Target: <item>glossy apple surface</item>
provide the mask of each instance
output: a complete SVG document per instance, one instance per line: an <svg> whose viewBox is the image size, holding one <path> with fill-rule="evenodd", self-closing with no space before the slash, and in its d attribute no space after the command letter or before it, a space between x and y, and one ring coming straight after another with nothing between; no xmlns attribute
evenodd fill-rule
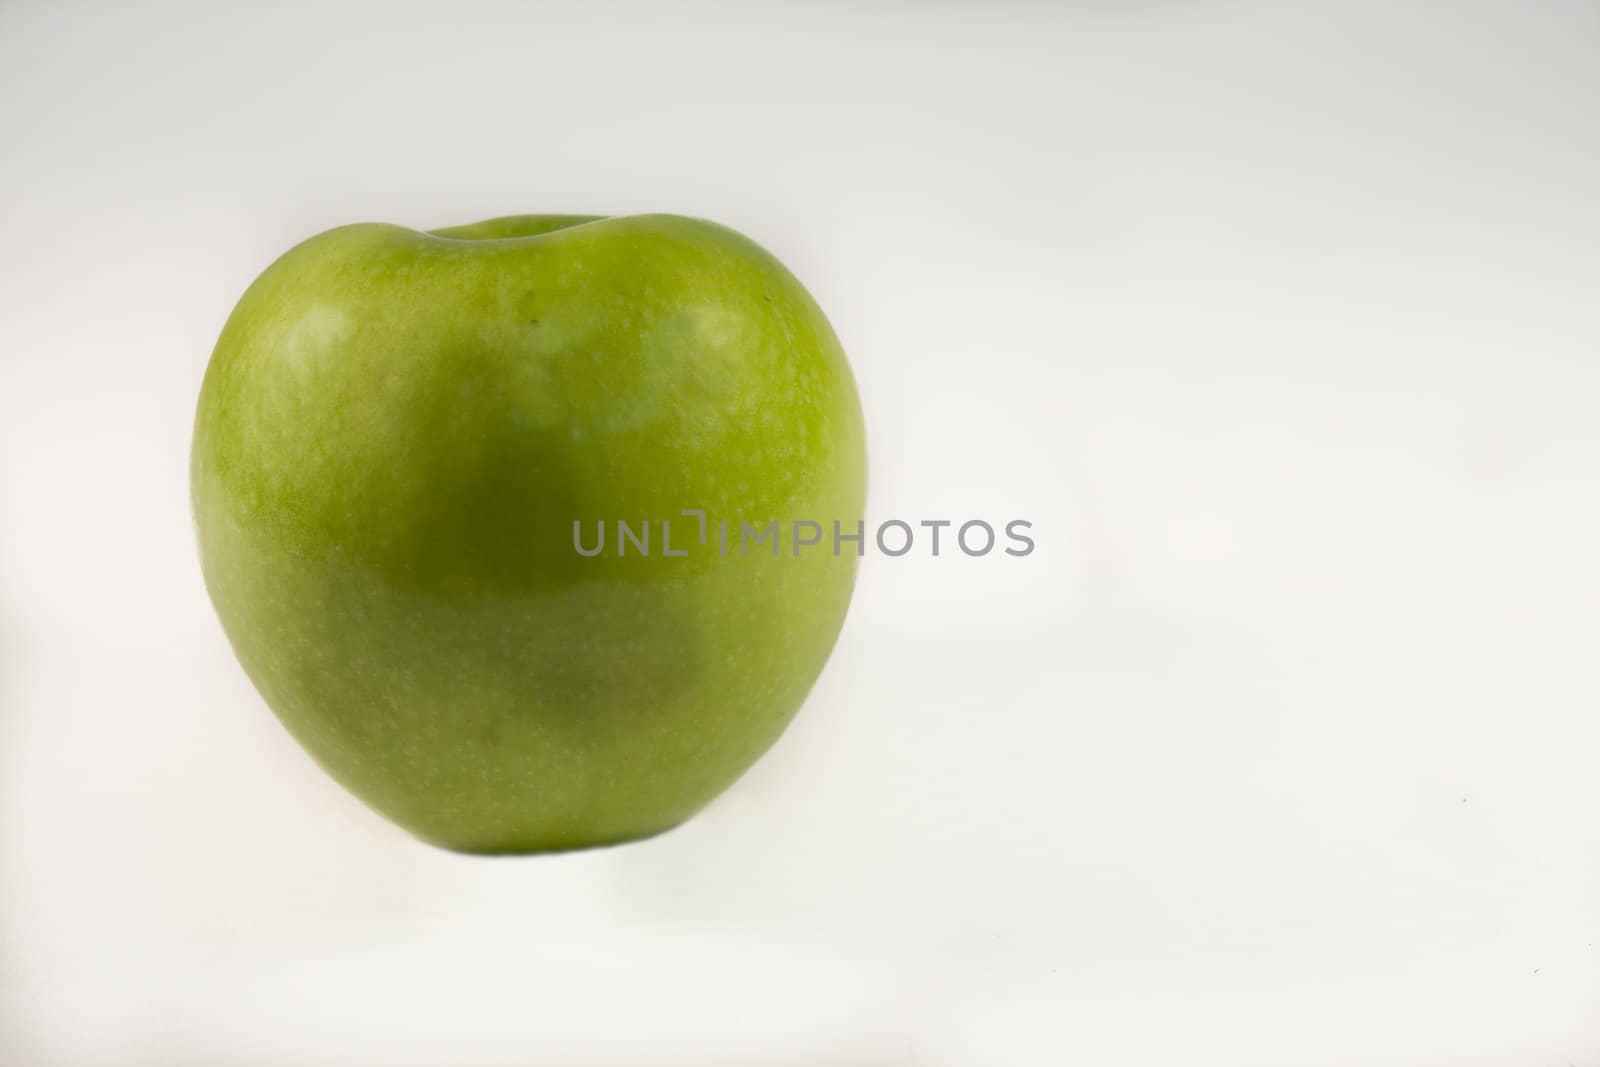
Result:
<svg viewBox="0 0 1600 1067"><path fill-rule="evenodd" d="M324 769L374 808L427 841L469 852L550 852L639 839L678 825L725 788L779 737L823 667L844 619L858 562L853 544L834 554L832 520L852 533L865 501L865 440L860 405L844 352L816 303L781 264L745 237L705 221L656 215L624 217L522 216L426 233L378 223L339 227L281 256L246 292L226 324L204 377L193 439L191 489L205 583L237 656L272 710ZM782 551L738 548L739 523L783 526ZM616 520L650 526L650 554L616 551ZM788 523L812 519L827 529L822 543L793 555ZM597 522L606 524L605 552L586 558L574 548L574 520L592 550ZM684 509L708 512L706 545ZM731 522L729 553L718 550L717 521ZM661 553L661 521L670 522L674 557Z"/></svg>

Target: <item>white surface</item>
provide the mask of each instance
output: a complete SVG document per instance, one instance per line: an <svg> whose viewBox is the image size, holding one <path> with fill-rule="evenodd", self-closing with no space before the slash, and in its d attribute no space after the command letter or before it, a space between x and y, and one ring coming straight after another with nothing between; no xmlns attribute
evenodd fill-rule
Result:
<svg viewBox="0 0 1600 1067"><path fill-rule="evenodd" d="M1600 1064L1600 677L1600 478L1600 18L1591 2L1285 4L1156 1L1118 4L536 6L261 10L6 5L0 12L0 901L0 1063L24 1065L982 1065L1451 1066ZM703 818L647 845L533 862L467 860L413 843L328 782L284 735L234 663L200 585L186 508L191 407L214 335L252 275L298 238L352 220L439 226L512 211L705 214L746 231L786 259L826 306L853 356L869 413L876 517L1033 519L1040 550L1031 558L870 560L838 654L787 738Z"/></svg>

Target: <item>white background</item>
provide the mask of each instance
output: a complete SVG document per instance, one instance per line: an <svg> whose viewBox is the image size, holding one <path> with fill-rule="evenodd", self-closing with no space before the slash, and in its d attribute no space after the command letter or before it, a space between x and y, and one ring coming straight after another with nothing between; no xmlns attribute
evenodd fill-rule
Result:
<svg viewBox="0 0 1600 1067"><path fill-rule="evenodd" d="M0 1064L11 1065L833 1067L837 1065L1595 1066L1600 1063L1600 478L1600 11L1590 2L1308 3L1130 0L1120 3L519 6L0 6ZM1032 519L1040 547L1031 558L869 560L840 648L779 747L698 820L654 842L599 853L532 860L471 860L418 845L339 790L288 739L236 666L202 591L188 514L186 461L193 405L209 349L234 299L279 251L322 228L362 219L435 227L508 212L703 214L748 232L788 262L828 310L857 367L871 432L874 517Z"/></svg>

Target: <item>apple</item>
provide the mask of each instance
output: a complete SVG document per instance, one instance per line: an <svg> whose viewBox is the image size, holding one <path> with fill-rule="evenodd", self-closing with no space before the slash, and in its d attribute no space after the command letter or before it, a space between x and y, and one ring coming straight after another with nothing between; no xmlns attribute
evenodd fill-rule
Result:
<svg viewBox="0 0 1600 1067"><path fill-rule="evenodd" d="M680 824L730 785L781 735L818 676L839 634L855 581L857 546L833 541L834 521L853 534L865 506L865 432L856 386L841 346L817 304L780 262L744 236L706 221L668 215L512 217L427 232L374 223L334 228L287 251L251 285L225 324L203 380L192 441L191 494L205 585L237 657L269 706L315 761L356 796L418 837L459 852L534 854L642 839ZM829 533L817 546L741 549L739 530L813 520Z"/></svg>

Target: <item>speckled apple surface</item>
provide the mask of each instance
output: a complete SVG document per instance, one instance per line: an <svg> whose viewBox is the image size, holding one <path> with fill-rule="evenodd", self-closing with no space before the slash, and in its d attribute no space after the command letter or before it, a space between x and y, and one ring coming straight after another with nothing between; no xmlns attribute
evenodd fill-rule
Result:
<svg viewBox="0 0 1600 1067"><path fill-rule="evenodd" d="M734 231L699 220L656 215L627 217L521 216L430 232L365 223L324 232L287 252L249 288L226 323L204 379L194 431L190 487L206 586L237 656L272 710L321 766L369 805L422 838L464 852L543 852L647 837L681 823L737 779L782 733L822 669L845 617L858 561L852 544L834 555L831 521L852 531L863 510L866 473L862 409L844 353L819 307L780 262ZM737 549L738 522L819 521L824 541L801 552ZM617 519L651 524L651 555L615 553ZM607 524L606 552L586 559L573 546L573 521ZM711 518L709 545L682 510L699 508ZM660 554L660 520L672 521L674 558ZM733 524L729 555L716 547L717 520Z"/></svg>

